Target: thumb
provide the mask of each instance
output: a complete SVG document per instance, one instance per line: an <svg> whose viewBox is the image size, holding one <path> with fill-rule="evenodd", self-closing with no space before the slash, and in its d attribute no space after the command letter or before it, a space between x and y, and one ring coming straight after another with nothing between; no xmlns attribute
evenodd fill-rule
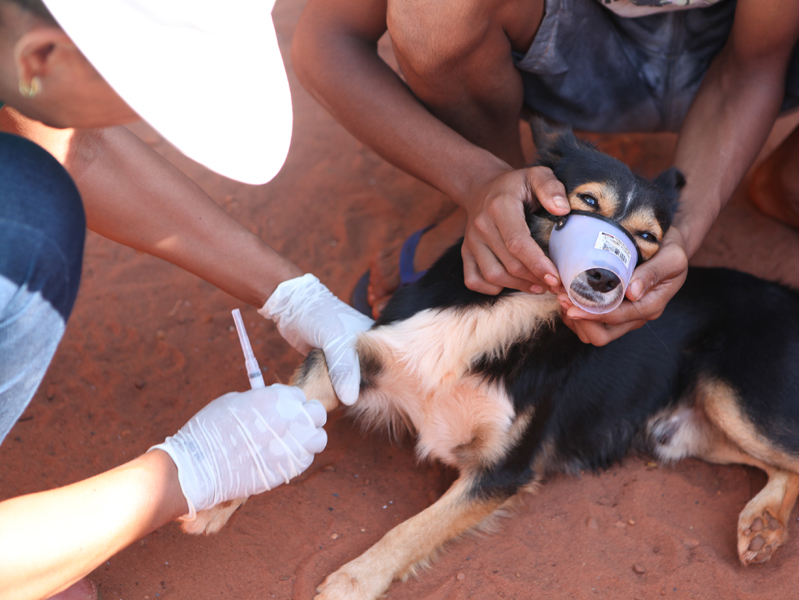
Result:
<svg viewBox="0 0 799 600"><path fill-rule="evenodd" d="M357 352L354 348L348 348L338 357L334 365L328 365L331 381L337 396L341 402L348 406L354 404L359 395L360 379L360 367Z"/></svg>
<svg viewBox="0 0 799 600"><path fill-rule="evenodd" d="M627 298L635 302L640 300L661 282L683 276L687 268L688 260L684 250L678 243L664 244L658 252L652 258L636 268L626 294Z"/></svg>
<svg viewBox="0 0 799 600"><path fill-rule="evenodd" d="M654 286L652 274L642 266L636 269L634 276L627 290L626 297L633 302L637 302Z"/></svg>
<svg viewBox="0 0 799 600"><path fill-rule="evenodd" d="M535 198L550 213L556 215L564 215L570 213L570 207L564 185L555 177L551 169L539 166L528 169L527 174L528 182Z"/></svg>
<svg viewBox="0 0 799 600"><path fill-rule="evenodd" d="M626 295L629 300L636 302L640 300L660 282L662 278L662 271L658 262L654 259L645 263L635 269L632 280L628 288Z"/></svg>

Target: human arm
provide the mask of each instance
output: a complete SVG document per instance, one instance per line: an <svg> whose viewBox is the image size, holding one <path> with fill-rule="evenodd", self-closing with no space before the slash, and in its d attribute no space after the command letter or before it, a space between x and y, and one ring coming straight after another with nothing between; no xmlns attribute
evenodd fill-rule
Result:
<svg viewBox="0 0 799 600"><path fill-rule="evenodd" d="M25 600L46 597L73 584L117 552L164 524L186 513L188 508L179 484L175 465L165 452L148 453L110 471L64 487L10 499L0 503L0 597L4 600Z"/></svg>
<svg viewBox="0 0 799 600"><path fill-rule="evenodd" d="M312 95L355 136L391 163L441 191L469 213L464 248L467 286L493 294L505 286L528 290L534 285L557 285L557 271L532 240L523 218L523 204L540 202L557 215L568 212L564 190L549 170L542 167L517 169L522 156L500 158L499 143L493 152L470 141L457 124L449 125L418 98L416 81L409 86L377 54L377 42L387 29L387 3L382 0L361 0L354 2L339 0L310 0L295 31L292 55L295 72ZM521 108L521 83L512 66L510 45L503 33L499 53L503 68L510 68L508 94L493 94L494 100L508 101L501 111L508 138L518 146L519 115ZM404 68L407 78L412 70Z"/></svg>
<svg viewBox="0 0 799 600"><path fill-rule="evenodd" d="M731 33L725 46L714 60L687 115L679 136L673 164L683 172L687 182L681 193L680 207L658 253L634 272L625 301L619 309L605 315L590 315L573 306L561 295L566 321L584 342L603 345L659 316L686 279L688 261L699 248L718 215L747 172L771 131L783 98L786 73L793 48L799 35L799 6L795 3L739 0Z"/></svg>
<svg viewBox="0 0 799 600"><path fill-rule="evenodd" d="M83 200L89 228L111 239L161 258L201 277L234 296L259 308L263 307L281 283L300 279L304 272L223 211L200 187L124 127L85 131L52 129L9 109L0 112L0 125L6 130L22 135L44 147L65 165L76 182ZM280 329L293 346L306 352L309 347L321 347L329 359L336 358L329 368L339 397L349 405L357 398L360 373L354 345L357 334L371 326L372 321L358 314L324 288L326 294L325 312L294 320L294 327ZM308 294L296 294L293 302L284 303L284 309L299 313ZM334 315L356 313L344 321ZM321 286L317 280L317 296Z"/></svg>
<svg viewBox="0 0 799 600"><path fill-rule="evenodd" d="M235 297L257 307L262 306L280 282L303 274L302 270L277 252L225 212L195 183L123 126L89 130L53 129L7 108L0 113L0 128L33 140L52 153L66 167L81 193L89 229L115 241L166 260L206 280Z"/></svg>
<svg viewBox="0 0 799 600"><path fill-rule="evenodd" d="M119 551L169 521L225 501L260 493L286 482L310 466L314 453L322 451L326 442L324 408L317 402L308 402L299 388L275 385L268 388L228 394L210 403L189 421L175 436L129 463L83 481L59 488L11 499L0 503L0 597L4 600L35 600L69 587Z"/></svg>

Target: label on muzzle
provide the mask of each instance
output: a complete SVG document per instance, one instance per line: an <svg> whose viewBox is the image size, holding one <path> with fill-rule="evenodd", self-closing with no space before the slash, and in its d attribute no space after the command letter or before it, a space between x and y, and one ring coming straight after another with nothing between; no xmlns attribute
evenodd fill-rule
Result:
<svg viewBox="0 0 799 600"><path fill-rule="evenodd" d="M631 254L626 245L621 239L611 234L604 231L600 231L594 246L596 249L608 251L614 254L624 264L625 268L628 268L631 260Z"/></svg>

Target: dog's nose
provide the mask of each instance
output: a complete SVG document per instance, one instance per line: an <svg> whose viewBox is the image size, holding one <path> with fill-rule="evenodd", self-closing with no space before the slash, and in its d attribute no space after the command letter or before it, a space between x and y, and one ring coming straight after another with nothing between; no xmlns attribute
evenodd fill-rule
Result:
<svg viewBox="0 0 799 600"><path fill-rule="evenodd" d="M601 268L594 268L587 271L587 281L591 288L596 291L602 293L607 293L614 289L619 285L620 281L619 277L609 270Z"/></svg>

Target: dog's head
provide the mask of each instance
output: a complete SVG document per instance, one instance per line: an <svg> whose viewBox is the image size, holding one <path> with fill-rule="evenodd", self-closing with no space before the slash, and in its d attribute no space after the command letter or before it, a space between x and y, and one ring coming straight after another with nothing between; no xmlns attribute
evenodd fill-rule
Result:
<svg viewBox="0 0 799 600"><path fill-rule="evenodd" d="M538 118L531 122L535 145L540 157L538 164L549 167L565 188L571 209L599 214L611 220L628 232L638 246L640 262L652 257L660 247L664 235L671 223L685 179L677 168L670 168L652 181L634 174L624 163L599 151L590 143L577 139L569 128L555 128ZM622 291L618 277L605 269L592 269L579 276L584 280L573 282L572 292L582 294L587 302L597 305L609 305ZM549 239L554 223L546 211L540 210L528 216L531 233L538 244L548 253Z"/></svg>

